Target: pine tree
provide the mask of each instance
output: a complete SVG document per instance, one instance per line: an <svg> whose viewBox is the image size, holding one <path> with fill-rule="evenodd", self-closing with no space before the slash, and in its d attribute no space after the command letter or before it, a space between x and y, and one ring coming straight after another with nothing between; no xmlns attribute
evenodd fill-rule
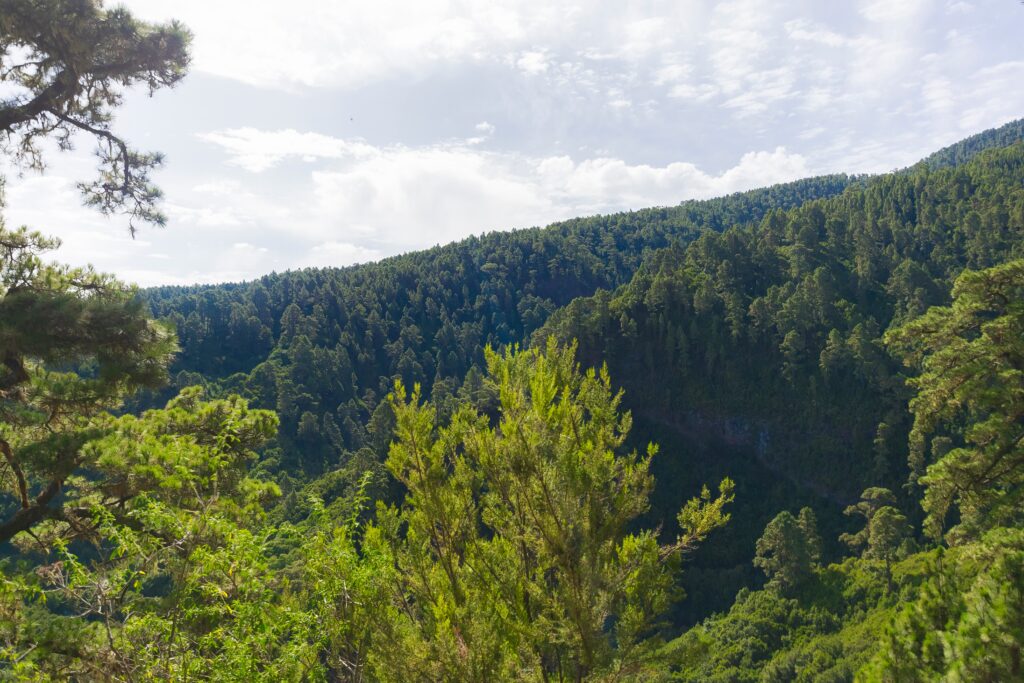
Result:
<svg viewBox="0 0 1024 683"><path fill-rule="evenodd" d="M487 354L489 380L497 385L500 405L497 425L465 403L446 426L434 426L435 410L399 386L392 403L397 419L397 438L388 457L388 468L409 491L401 509L378 513L381 528L394 547L398 592L384 632L374 637L388 678L478 681L541 677L559 681L639 673L653 654L651 636L672 599L676 559L729 519L723 508L732 498L732 482L725 480L716 499L706 490L679 513L680 537L663 546L652 531L628 532L631 522L647 509L652 480L648 470L655 448L642 455L621 452L631 418L619 411L620 395L613 393L607 372L581 372L574 362L574 348L560 349L551 343L543 350Z"/></svg>
<svg viewBox="0 0 1024 683"><path fill-rule="evenodd" d="M895 505L895 497L890 490L882 487L871 487L862 492L860 501L845 508L844 514L848 516L859 516L863 518L865 524L861 530L853 534L845 533L840 536L839 540L847 545L854 551L861 551L869 545L870 535L869 528L871 520L880 509L887 506Z"/></svg>
<svg viewBox="0 0 1024 683"><path fill-rule="evenodd" d="M42 255L60 243L24 229L9 232L0 223L0 453L0 480L15 502L0 509L0 544L48 519L62 521L73 535L92 528L93 507L83 501L95 499L103 506L118 506L137 492L136 482L105 472L103 462L83 445L103 435L104 429L89 421L104 411L117 408L124 398L140 388L157 386L166 380L166 367L177 347L173 333L164 325L151 320L134 289L89 269L77 269L44 263ZM79 476L84 469L92 473L87 481Z"/></svg>
<svg viewBox="0 0 1024 683"><path fill-rule="evenodd" d="M981 272L965 271L955 282L952 307L932 307L925 315L887 334L886 341L911 365L921 367L921 374L909 382L918 392L909 405L915 419L910 438L912 458L926 463L925 450L931 436L945 433L954 438L956 446L930 464L920 482L925 488L926 530L934 537L942 536L950 510L955 507L961 520L947 537L953 540L975 537L991 526L1018 524L1024 517L1024 320L1024 260L1016 260Z"/></svg>
<svg viewBox="0 0 1024 683"><path fill-rule="evenodd" d="M769 580L767 585L785 594L791 594L802 586L812 574L812 568L819 558L820 544L814 522L813 512L804 507L798 519L787 511L781 512L767 525L763 534L756 544L756 553L753 563L763 571Z"/></svg>
<svg viewBox="0 0 1024 683"><path fill-rule="evenodd" d="M33 170L44 169L43 140L55 141L62 150L71 149L75 133L84 133L96 140L100 174L94 181L79 184L87 203L106 214L127 213L132 233L137 220L162 225L166 218L155 206L162 193L150 181L149 172L161 164L162 154L137 152L110 129L113 112L122 102L124 89L141 83L150 92L176 84L187 72L191 35L178 21L158 26L136 20L123 6L106 10L98 0L0 0L0 53L3 57L0 85L26 90L25 96L0 102L0 151Z"/></svg>

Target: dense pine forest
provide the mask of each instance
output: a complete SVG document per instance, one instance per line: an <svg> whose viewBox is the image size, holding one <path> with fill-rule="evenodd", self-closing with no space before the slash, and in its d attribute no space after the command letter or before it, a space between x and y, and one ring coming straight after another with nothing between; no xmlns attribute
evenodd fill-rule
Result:
<svg viewBox="0 0 1024 683"><path fill-rule="evenodd" d="M1024 681L1024 119L967 138L908 168L885 174L821 176L712 199L484 235L363 265L290 271L236 284L139 289L108 275L52 262L60 242L28 227L0 227L0 680L523 681ZM132 150L109 127L124 86L172 87L188 69L191 34L178 23L150 24L86 0L68 5L0 0L0 45L24 50L25 62L7 72L31 96L0 103L0 130L22 164L42 168L46 143L80 130L100 141L99 180L81 185L87 205L139 225L163 224L149 175L161 158Z"/></svg>

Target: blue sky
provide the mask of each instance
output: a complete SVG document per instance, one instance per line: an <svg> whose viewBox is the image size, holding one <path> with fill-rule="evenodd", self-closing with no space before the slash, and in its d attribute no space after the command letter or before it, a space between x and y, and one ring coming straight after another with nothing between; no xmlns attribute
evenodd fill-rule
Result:
<svg viewBox="0 0 1024 683"><path fill-rule="evenodd" d="M195 31L194 69L180 86L152 97L129 94L115 126L139 148L165 151L167 164L158 174L170 223L130 239L124 224L83 210L73 184L91 174L91 143L83 139L75 152L52 156L46 175L7 175L7 223L28 225L64 239L60 260L87 263L144 285L231 281L303 266L341 266L438 244L486 231L539 225L574 216L677 203L827 172L882 172L902 166L969 134L1024 116L1024 6L1016 0L913 0L662 2L443 1L349 1L130 0L128 7L147 20L181 19Z"/></svg>

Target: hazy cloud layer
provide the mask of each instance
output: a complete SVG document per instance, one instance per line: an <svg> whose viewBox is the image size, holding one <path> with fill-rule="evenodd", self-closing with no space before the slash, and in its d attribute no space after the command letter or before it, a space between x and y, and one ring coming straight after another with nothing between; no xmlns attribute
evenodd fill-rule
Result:
<svg viewBox="0 0 1024 683"><path fill-rule="evenodd" d="M569 156L532 157L513 152L480 150L477 137L418 148L397 145L382 147L291 130L263 131L247 128L218 131L200 136L224 148L228 163L258 174L293 161L331 160L309 172L310 183L296 212L308 212L303 221L292 229L319 238L341 235L375 244L380 251L411 249L438 242L446 242L480 231L531 226L573 216L677 203L681 196L706 198L757 186L799 178L810 173L805 159L780 147L773 151L745 153L733 167L717 174L709 174L690 163L676 162L663 166L630 164L618 158L598 157L575 161ZM222 193L220 202L232 202L233 189ZM232 210L243 213L247 198ZM430 226L426 234L416 226Z"/></svg>
<svg viewBox="0 0 1024 683"><path fill-rule="evenodd" d="M146 284L251 278L270 270L360 262L489 230L535 225L577 215L675 203L686 198L711 196L822 172L891 170L970 133L1024 115L1023 5L1009 0L864 0L848 3L761 0L571 3L432 0L358 3L129 0L128 7L148 19L181 18L196 32L194 72L181 87L152 99L129 97L118 124L139 146L167 151L168 168L160 174L172 225L131 242L121 226L79 208L72 182L89 174L88 156L62 155L46 177L10 178L8 216L65 238L64 259L90 262Z"/></svg>

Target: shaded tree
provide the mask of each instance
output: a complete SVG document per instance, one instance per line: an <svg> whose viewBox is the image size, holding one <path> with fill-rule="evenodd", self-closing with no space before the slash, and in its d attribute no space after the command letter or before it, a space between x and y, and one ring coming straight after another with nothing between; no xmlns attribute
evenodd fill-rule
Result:
<svg viewBox="0 0 1024 683"><path fill-rule="evenodd" d="M787 511L781 512L767 525L763 534L756 544L756 552L753 564L763 570L768 579L768 585L785 594L794 593L811 575L812 569L819 559L820 543L816 529L813 525L813 512L806 508L801 511L799 519Z"/></svg>
<svg viewBox="0 0 1024 683"><path fill-rule="evenodd" d="M895 505L896 500L891 490L883 487L870 487L861 494L860 501L845 508L844 514L848 516L860 516L863 520L864 526L858 531L854 533L844 533L838 539L856 552L862 551L869 543L869 528L871 520L881 508Z"/></svg>

